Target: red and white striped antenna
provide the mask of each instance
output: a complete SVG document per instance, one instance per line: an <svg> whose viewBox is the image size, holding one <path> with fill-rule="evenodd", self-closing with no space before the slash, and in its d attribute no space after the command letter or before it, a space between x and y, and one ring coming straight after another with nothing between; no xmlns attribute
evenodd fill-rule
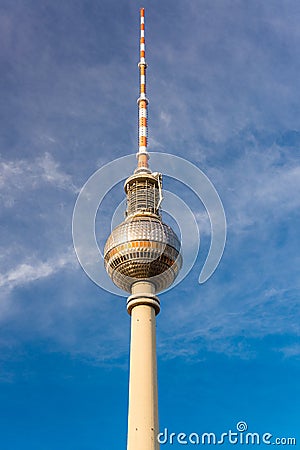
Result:
<svg viewBox="0 0 300 450"><path fill-rule="evenodd" d="M138 65L139 69L140 83L140 88L139 97L137 101L138 105L138 152L137 156L138 162L138 169L148 169L148 163L149 155L147 151L147 139L148 131L147 116L147 112L148 100L146 96L146 72L147 64L145 58L145 9L141 7L140 12L140 59Z"/></svg>

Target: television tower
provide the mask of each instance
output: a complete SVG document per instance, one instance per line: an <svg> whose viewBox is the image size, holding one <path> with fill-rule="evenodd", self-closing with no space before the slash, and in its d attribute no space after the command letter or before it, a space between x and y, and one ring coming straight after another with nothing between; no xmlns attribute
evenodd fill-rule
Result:
<svg viewBox="0 0 300 450"><path fill-rule="evenodd" d="M140 89L138 102L138 142L137 167L134 172L125 182L124 188L127 198L127 207L124 221L113 230L106 243L104 251L105 268L112 280L118 287L131 294L127 301L127 310L131 317L130 367L127 450L159 450L159 444L157 438L159 432L158 413L156 346L156 316L160 310L160 303L156 294L168 288L174 281L182 265L182 258L180 252L180 242L174 231L162 221L160 207L162 200L162 174L149 170L147 146L147 116L148 100L146 96L146 74L147 64L145 58L145 10L140 8L140 58L139 63Z"/></svg>

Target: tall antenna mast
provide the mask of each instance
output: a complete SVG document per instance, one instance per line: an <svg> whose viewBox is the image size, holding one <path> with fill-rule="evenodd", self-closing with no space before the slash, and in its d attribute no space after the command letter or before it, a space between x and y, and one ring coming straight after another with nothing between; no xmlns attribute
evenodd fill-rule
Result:
<svg viewBox="0 0 300 450"><path fill-rule="evenodd" d="M148 163L149 155L147 151L147 136L148 132L147 115L147 110L148 100L146 96L146 72L147 64L145 58L145 9L141 7L140 12L140 59L138 65L139 69L140 83L140 88L139 97L137 101L138 105L138 147L139 147L137 156L138 162L138 170L144 169L148 169Z"/></svg>

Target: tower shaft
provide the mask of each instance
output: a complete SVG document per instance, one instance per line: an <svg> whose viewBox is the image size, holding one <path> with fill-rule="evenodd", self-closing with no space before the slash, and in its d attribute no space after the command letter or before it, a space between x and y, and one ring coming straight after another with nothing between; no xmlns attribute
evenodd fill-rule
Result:
<svg viewBox="0 0 300 450"><path fill-rule="evenodd" d="M128 299L128 310L131 315L130 369L129 386L128 434L127 446L127 450L159 450L160 447L157 438L159 432L158 417L157 371L156 352L156 314L159 310L159 303L154 291L154 286L149 282L142 281L135 284L132 288L133 295Z"/></svg>

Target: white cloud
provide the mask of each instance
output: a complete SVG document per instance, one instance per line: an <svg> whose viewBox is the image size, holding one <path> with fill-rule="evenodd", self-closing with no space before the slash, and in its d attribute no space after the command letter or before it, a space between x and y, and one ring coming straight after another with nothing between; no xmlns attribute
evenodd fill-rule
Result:
<svg viewBox="0 0 300 450"><path fill-rule="evenodd" d="M6 290L9 291L18 286L23 286L27 284L50 276L65 268L77 266L75 254L73 249L69 249L62 255L57 257L53 257L45 261L42 261L34 257L28 258L21 263L9 269L7 272L0 275L0 286Z"/></svg>
<svg viewBox="0 0 300 450"><path fill-rule="evenodd" d="M300 357L300 344L296 344L298 343L294 344L280 348L279 351L283 353L284 356L288 358L293 357Z"/></svg>
<svg viewBox="0 0 300 450"><path fill-rule="evenodd" d="M287 218L289 214L294 213L300 209L300 163L295 155L287 153L275 144L267 149L257 143L257 147L249 151L241 152L241 156L233 160L231 164L221 169L211 169L208 174L218 188L224 207L231 233L238 233L247 231L252 232L255 225L261 224L267 232L268 224L274 228L278 221Z"/></svg>
<svg viewBox="0 0 300 450"><path fill-rule="evenodd" d="M43 185L49 185L53 187L70 191L75 194L78 190L74 184L70 175L66 174L60 167L58 163L54 159L52 155L47 152L40 157L38 157L33 160L17 159L19 160L5 160L4 158L0 159L0 186L3 202L6 207L10 207L14 206L16 196L25 194L32 190L38 189Z"/></svg>
<svg viewBox="0 0 300 450"><path fill-rule="evenodd" d="M59 188L70 190L71 192L78 193L78 188L73 184L71 176L67 174L60 169L59 165L49 153L45 153L42 157L36 159L36 164L37 172L41 171L40 172L41 178L45 181Z"/></svg>

